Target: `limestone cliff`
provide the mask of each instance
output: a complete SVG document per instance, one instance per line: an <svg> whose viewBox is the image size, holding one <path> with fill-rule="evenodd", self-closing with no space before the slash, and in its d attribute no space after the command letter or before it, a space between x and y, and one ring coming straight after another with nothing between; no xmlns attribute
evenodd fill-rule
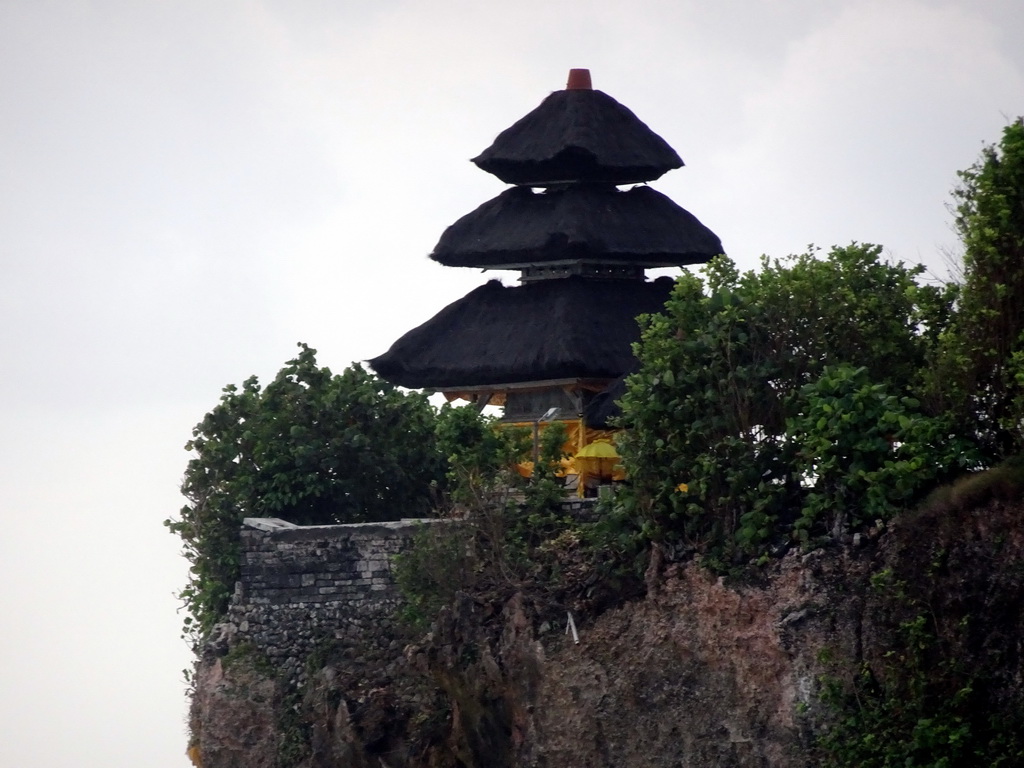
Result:
<svg viewBox="0 0 1024 768"><path fill-rule="evenodd" d="M924 615L936 642L914 651L937 670L949 670L980 706L1012 716L1021 700L1022 599L1024 595L1024 506L1016 499L997 498L969 508L936 505L865 537L807 553L792 553L745 582L728 582L711 574L696 561L675 562L659 550L652 556L642 596L600 611L577 605L578 644L547 607L520 591L498 605L478 596L460 595L423 637L393 635L392 643L363 650L350 642L313 654L301 690L287 681L257 648L228 639L207 648L198 667L192 717L196 760L205 767L462 766L666 766L807 768L820 765L819 740L836 715L823 701L823 680L847 682L867 669L881 682L901 663L907 625Z"/></svg>

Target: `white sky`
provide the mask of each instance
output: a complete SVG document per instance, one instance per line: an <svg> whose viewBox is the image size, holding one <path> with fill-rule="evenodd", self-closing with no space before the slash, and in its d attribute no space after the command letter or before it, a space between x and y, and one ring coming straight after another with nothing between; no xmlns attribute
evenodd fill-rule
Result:
<svg viewBox="0 0 1024 768"><path fill-rule="evenodd" d="M780 255L853 240L881 243L899 260L926 263L943 276L942 252L957 249L946 206L956 177L1024 106L1024 6L1017 0L643 0L594 2L445 0L218 0L0 0L0 477L0 616L0 766L185 767L183 669L189 662L173 595L186 578L177 543L160 525L183 504L178 494L191 427L216 403L221 387L255 373L269 379L305 340L334 370L383 352L393 340L487 278L476 271L440 268L425 258L446 226L505 188L466 160L563 83L569 67L590 67L597 86L632 109L678 151L688 165L653 184L712 228L742 267L752 267L761 253Z"/></svg>

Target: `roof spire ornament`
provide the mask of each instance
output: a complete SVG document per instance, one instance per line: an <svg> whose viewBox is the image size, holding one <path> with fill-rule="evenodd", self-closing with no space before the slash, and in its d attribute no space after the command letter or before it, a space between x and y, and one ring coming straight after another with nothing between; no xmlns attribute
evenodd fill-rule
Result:
<svg viewBox="0 0 1024 768"><path fill-rule="evenodd" d="M592 86L591 75L589 69L583 68L571 68L569 72L566 88L566 90L592 90Z"/></svg>

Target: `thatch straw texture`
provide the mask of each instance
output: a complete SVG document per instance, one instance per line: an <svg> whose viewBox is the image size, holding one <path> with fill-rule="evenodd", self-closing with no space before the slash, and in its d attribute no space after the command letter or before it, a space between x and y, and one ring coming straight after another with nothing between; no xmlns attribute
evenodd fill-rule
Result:
<svg viewBox="0 0 1024 768"><path fill-rule="evenodd" d="M645 267L668 266L702 263L723 252L720 239L696 218L664 195L644 185L621 192L612 185L585 185L552 189L539 194L522 187L509 189L447 227L430 257L443 265L480 268L513 267L565 261L611 262Z"/></svg>
<svg viewBox="0 0 1024 768"><path fill-rule="evenodd" d="M600 280L571 277L508 287L492 280L442 310L435 317L401 337L386 353L368 362L380 376L398 385L414 388L450 388L571 378L618 378L634 364L631 345L639 338L636 315L661 311L673 285L669 277L650 282L630 280Z"/></svg>
<svg viewBox="0 0 1024 768"><path fill-rule="evenodd" d="M552 93L535 109L497 136L493 144L472 160L482 169L496 176L507 183L540 186L569 181L590 181L623 184L650 181L684 164L678 154L631 111L603 92L596 90L563 90Z"/></svg>

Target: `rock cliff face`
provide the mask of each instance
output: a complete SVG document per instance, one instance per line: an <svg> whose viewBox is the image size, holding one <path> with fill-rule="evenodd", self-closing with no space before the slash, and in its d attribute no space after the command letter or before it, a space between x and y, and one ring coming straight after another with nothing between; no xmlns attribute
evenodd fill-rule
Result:
<svg viewBox="0 0 1024 768"><path fill-rule="evenodd" d="M875 665L880 676L901 645L901 627L924 610L938 640L932 653L954 657L985 705L1006 708L1020 703L1022 622L1019 606L1024 595L1024 507L1016 500L996 499L967 510L947 506L914 515L875 535L805 554L793 552L747 583L727 583L693 562L671 562L655 551L646 578L646 595L597 614L578 613L578 644L521 592L499 605L463 594L441 614L427 636L405 638L384 656L362 655L356 647L336 648L313 660L303 690L292 690L262 661L258 649L207 650L199 666L192 714L196 761L208 768L232 766L434 766L666 766L807 768L821 764L817 739L833 714L822 698L822 679L849 680L857 670Z"/></svg>

